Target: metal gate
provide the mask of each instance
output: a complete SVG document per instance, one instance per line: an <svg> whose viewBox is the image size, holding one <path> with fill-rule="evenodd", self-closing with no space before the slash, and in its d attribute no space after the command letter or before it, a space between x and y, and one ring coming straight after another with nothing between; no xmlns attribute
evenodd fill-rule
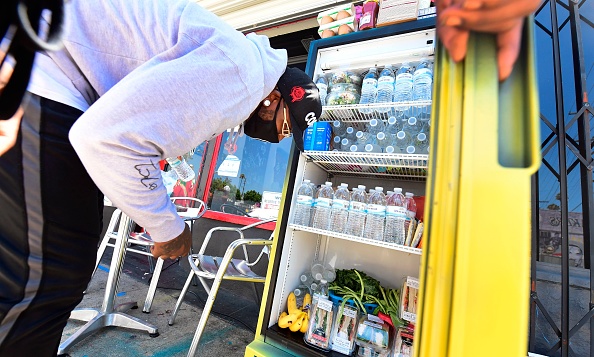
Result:
<svg viewBox="0 0 594 357"><path fill-rule="evenodd" d="M535 15L537 38L537 47L551 49L549 62L542 66L538 58L539 80L547 81L540 75L546 71L551 78L551 86L540 85L541 116L543 131L542 151L543 163L539 171L533 178L532 201L533 213L531 295L529 351L549 356L594 356L594 272L591 268L594 260L594 249L591 239L594 235L594 208L592 170L592 138L591 123L593 112L589 104L588 93L594 82L594 72L591 55L594 42L593 30L594 26L594 0L565 1L545 0ZM537 271L545 259L560 264L560 280L556 282L561 294L551 299L550 292L538 287ZM576 286L569 283L574 271L585 273L586 284L582 290L587 292L589 303L577 316L574 308ZM577 228L583 235L583 262L579 265L586 270L574 270L569 267L578 264L580 246L576 248L570 244L570 233L575 233ZM557 225L558 233L544 232L541 219L546 212ZM579 206L574 206L580 197L582 224L572 224L573 215ZM589 338L583 338L577 343L578 332L584 331L584 326L589 326ZM552 339L546 339L547 330Z"/></svg>

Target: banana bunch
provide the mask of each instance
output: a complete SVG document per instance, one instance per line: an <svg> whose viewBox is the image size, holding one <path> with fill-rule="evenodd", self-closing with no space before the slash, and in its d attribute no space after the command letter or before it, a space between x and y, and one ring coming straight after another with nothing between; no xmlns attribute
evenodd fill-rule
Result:
<svg viewBox="0 0 594 357"><path fill-rule="evenodd" d="M305 333L307 330L309 322L309 316L307 310L311 304L311 297L309 293L305 295L302 307L298 307L295 295L292 291L287 298L287 306L288 312L283 312L280 316L278 322L279 327L284 328L289 328L293 333L298 331Z"/></svg>

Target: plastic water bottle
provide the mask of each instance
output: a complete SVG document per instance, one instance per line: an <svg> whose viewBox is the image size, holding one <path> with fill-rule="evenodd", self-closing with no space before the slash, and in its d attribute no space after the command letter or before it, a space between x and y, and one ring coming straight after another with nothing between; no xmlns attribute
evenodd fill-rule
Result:
<svg viewBox="0 0 594 357"><path fill-rule="evenodd" d="M166 160L169 164L172 170L174 170L177 175L179 180L186 182L190 181L195 178L195 174L193 170L183 157L179 156L179 157L166 158Z"/></svg>
<svg viewBox="0 0 594 357"><path fill-rule="evenodd" d="M324 265L321 261L315 261L311 264L310 268L311 274L314 280L319 282L319 281L323 279Z"/></svg>
<svg viewBox="0 0 594 357"><path fill-rule="evenodd" d="M329 227L331 209L334 192L331 182L326 182L320 189L316 198L314 212L313 227L319 229L327 230Z"/></svg>
<svg viewBox="0 0 594 357"><path fill-rule="evenodd" d="M394 116L390 116L387 121L387 125L385 129L386 134L390 135L394 135L399 131L402 129L400 123L396 117Z"/></svg>
<svg viewBox="0 0 594 357"><path fill-rule="evenodd" d="M376 136L376 144L383 150L389 145L391 141L389 137L383 132L378 132Z"/></svg>
<svg viewBox="0 0 594 357"><path fill-rule="evenodd" d="M359 145L355 144L354 144L349 147L349 152L358 152L362 151L362 149Z"/></svg>
<svg viewBox="0 0 594 357"><path fill-rule="evenodd" d="M309 293L311 294L310 287L305 285L300 284L298 287L293 290L293 292L295 296L297 304L297 306L302 306L306 294ZM303 307L305 308L303 309L307 308L309 307Z"/></svg>
<svg viewBox="0 0 594 357"><path fill-rule="evenodd" d="M377 93L375 103L391 103L393 99L395 77L394 72L391 65L386 65L380 74L377 84ZM384 107L378 107L374 110L379 113L385 113L391 110L391 106Z"/></svg>
<svg viewBox="0 0 594 357"><path fill-rule="evenodd" d="M402 188L394 188L394 194L387 199L386 210L386 220L384 236L384 241L401 245L404 244L405 238L405 223L407 219L405 197L402 193Z"/></svg>
<svg viewBox="0 0 594 357"><path fill-rule="evenodd" d="M423 58L417 66L414 72L413 77L413 100L417 101L426 100L431 100L432 90L432 84L433 76L431 63L427 58Z"/></svg>
<svg viewBox="0 0 594 357"><path fill-rule="evenodd" d="M333 139L333 149L335 149L341 151L342 151L341 142L342 138L339 136L335 136Z"/></svg>
<svg viewBox="0 0 594 357"><path fill-rule="evenodd" d="M311 273L311 270L308 270L306 271L300 275L300 284L303 285L310 287L310 286L314 281L314 279Z"/></svg>
<svg viewBox="0 0 594 357"><path fill-rule="evenodd" d="M362 237L365 224L366 216L367 196L365 191L366 187L363 185L359 185L351 194L348 216L348 220L346 226L345 233L353 236Z"/></svg>
<svg viewBox="0 0 594 357"><path fill-rule="evenodd" d="M348 140L355 141L356 139L356 132L354 128L350 126L346 128L345 133L345 138L350 139Z"/></svg>
<svg viewBox="0 0 594 357"><path fill-rule="evenodd" d="M344 135L346 131L346 125L340 121L339 120L335 120L332 124L332 131L333 135L338 136L344 136Z"/></svg>
<svg viewBox="0 0 594 357"><path fill-rule="evenodd" d="M313 294L312 299L312 305L315 305L319 299L327 299L329 296L328 282L325 279L321 280Z"/></svg>
<svg viewBox="0 0 594 357"><path fill-rule="evenodd" d="M380 153L382 152L382 148L379 145L375 144L366 144L364 148L364 152L369 153Z"/></svg>
<svg viewBox="0 0 594 357"><path fill-rule="evenodd" d="M322 105L326 105L326 99L328 87L328 84L326 79L324 75L320 75L316 81L315 83L318 89L319 93L320 100Z"/></svg>
<svg viewBox="0 0 594 357"><path fill-rule="evenodd" d="M348 214L348 210L350 202L350 194L348 190L348 184L342 182L341 184L334 193L331 212L330 227L331 231L339 233L343 233L347 222Z"/></svg>
<svg viewBox="0 0 594 357"><path fill-rule="evenodd" d="M371 67L369 71L364 78L362 83L360 100L359 104L368 104L375 103L378 81L377 71L375 67ZM363 114L371 114L374 110L371 108L359 108L359 112Z"/></svg>
<svg viewBox="0 0 594 357"><path fill-rule="evenodd" d="M406 153L406 149L409 145L411 140L409 135L406 132L401 130L396 135L394 139L394 147L397 148L400 153Z"/></svg>
<svg viewBox="0 0 594 357"><path fill-rule="evenodd" d="M426 134L422 132L418 134L417 133L415 144L416 149L416 153L421 154L428 154L428 139Z"/></svg>
<svg viewBox="0 0 594 357"><path fill-rule="evenodd" d="M408 120L404 123L402 131L403 130L404 131L412 137L419 133L421 129L421 127L420 123L417 119L416 117L412 116L408 118Z"/></svg>
<svg viewBox="0 0 594 357"><path fill-rule="evenodd" d="M370 195L368 204L367 205L367 214L364 235L365 238L381 241L383 241L384 233L386 202L382 187L376 187L374 193Z"/></svg>
<svg viewBox="0 0 594 357"><path fill-rule="evenodd" d="M385 153L391 154L395 153L396 150L395 150L394 146L390 145L388 145L384 150Z"/></svg>
<svg viewBox="0 0 594 357"><path fill-rule="evenodd" d="M350 146L353 145L354 142L351 140L347 138L345 138L341 140L341 147L340 145L341 151L345 151L349 150Z"/></svg>
<svg viewBox="0 0 594 357"><path fill-rule="evenodd" d="M409 232L409 230L414 229L416 221L415 220L417 208L414 199L414 194L409 192L405 193L406 214L405 231L406 235L412 234L415 232Z"/></svg>
<svg viewBox="0 0 594 357"><path fill-rule="evenodd" d="M385 127L383 121L379 119L375 118L373 118L366 124L367 130L371 135L375 135L380 132L384 131Z"/></svg>
<svg viewBox="0 0 594 357"><path fill-rule="evenodd" d="M311 185L309 180L305 179L298 189L297 198L297 204L295 208L294 220L294 224L304 226L310 226L311 219L311 215L313 204L313 189Z"/></svg>
<svg viewBox="0 0 594 357"><path fill-rule="evenodd" d="M411 69L409 63L403 63L399 69L396 74L395 85L393 97L393 101L398 103L412 101L413 77L411 73ZM403 115L403 112L410 108L407 106L400 106L395 109L401 114L398 115Z"/></svg>
<svg viewBox="0 0 594 357"><path fill-rule="evenodd" d="M372 137L368 132L364 131L357 131L356 134L356 143L359 145L365 145L371 141Z"/></svg>

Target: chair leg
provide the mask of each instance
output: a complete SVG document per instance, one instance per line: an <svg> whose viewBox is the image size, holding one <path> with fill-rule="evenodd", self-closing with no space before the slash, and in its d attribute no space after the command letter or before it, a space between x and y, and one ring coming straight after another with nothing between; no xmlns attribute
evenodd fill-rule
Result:
<svg viewBox="0 0 594 357"><path fill-rule="evenodd" d="M201 338L201 336L206 326L206 325L220 286L222 281L222 274L217 274L212 286L205 305L200 317L199 323L195 333L187 357L194 357Z"/></svg>
<svg viewBox="0 0 594 357"><path fill-rule="evenodd" d="M177 314L180 307L184 299L190 284L195 274L191 270L189 274L189 275L179 296L171 316L168 321L168 325L173 325Z"/></svg>
<svg viewBox="0 0 594 357"><path fill-rule="evenodd" d="M164 259L158 258L155 266L151 280L143 309L143 312L149 313L154 297L162 268L163 267Z"/></svg>

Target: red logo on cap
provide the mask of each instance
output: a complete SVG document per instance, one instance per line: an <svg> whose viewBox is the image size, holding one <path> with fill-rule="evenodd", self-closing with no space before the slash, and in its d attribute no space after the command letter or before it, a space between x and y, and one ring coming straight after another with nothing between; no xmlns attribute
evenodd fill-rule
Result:
<svg viewBox="0 0 594 357"><path fill-rule="evenodd" d="M303 98L305 94L305 90L302 87L298 86L294 86L291 90L290 94L292 99L292 102L301 101Z"/></svg>

